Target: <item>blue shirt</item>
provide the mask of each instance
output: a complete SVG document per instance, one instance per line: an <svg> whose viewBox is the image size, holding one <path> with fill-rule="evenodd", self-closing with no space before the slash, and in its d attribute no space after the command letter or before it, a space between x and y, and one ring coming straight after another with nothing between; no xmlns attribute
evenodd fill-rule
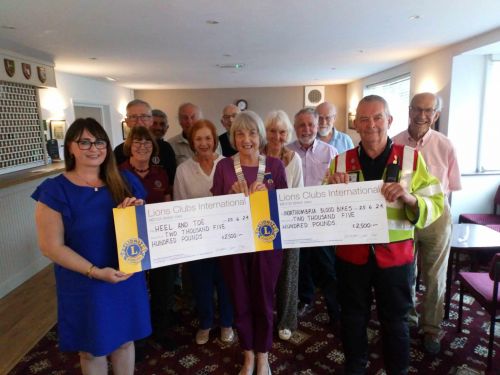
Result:
<svg viewBox="0 0 500 375"><path fill-rule="evenodd" d="M339 131L334 128L331 130L335 133L331 139L328 143L337 149L337 150L339 154L343 153L348 150L354 148L353 142L348 134Z"/></svg>

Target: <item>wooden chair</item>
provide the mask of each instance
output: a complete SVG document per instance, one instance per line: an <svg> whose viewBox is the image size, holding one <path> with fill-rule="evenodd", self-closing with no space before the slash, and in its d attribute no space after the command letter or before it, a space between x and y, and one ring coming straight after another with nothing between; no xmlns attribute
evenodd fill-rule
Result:
<svg viewBox="0 0 500 375"><path fill-rule="evenodd" d="M493 205L493 214L459 214L459 223L469 223L485 225L500 225L500 213L498 213L497 209L500 204L500 185L496 192Z"/></svg>
<svg viewBox="0 0 500 375"><path fill-rule="evenodd" d="M496 253L492 261L489 273L483 272L459 272L458 278L460 282L460 296L459 303L458 324L457 331L461 332L462 323L463 301L464 291L467 291L490 315L490 325L487 364L487 371L492 370L493 343L494 343L495 324L500 321L496 316L500 311L500 296L499 292L500 274L500 253Z"/></svg>

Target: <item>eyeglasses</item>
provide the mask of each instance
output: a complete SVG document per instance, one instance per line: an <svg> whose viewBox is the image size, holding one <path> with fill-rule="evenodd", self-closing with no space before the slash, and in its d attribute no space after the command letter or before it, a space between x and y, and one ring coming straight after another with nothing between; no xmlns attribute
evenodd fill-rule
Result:
<svg viewBox="0 0 500 375"><path fill-rule="evenodd" d="M86 140L76 141L77 145L80 150L87 150L91 149L92 145L94 145L96 149L101 150L105 149L107 146L107 141L101 139L97 139L93 142Z"/></svg>
<svg viewBox="0 0 500 375"><path fill-rule="evenodd" d="M152 118L152 115L144 114L140 114L142 115L127 115L126 119L130 121L131 121L135 122L139 120L143 121L148 120Z"/></svg>
<svg viewBox="0 0 500 375"><path fill-rule="evenodd" d="M224 115L222 116L224 120L228 120L232 118L234 119L237 115L236 113L234 114L228 115Z"/></svg>
<svg viewBox="0 0 500 375"><path fill-rule="evenodd" d="M417 113L418 114L423 113L426 115L433 115L437 110L434 108L428 108L422 109L424 108L414 107L410 106L409 108L413 113Z"/></svg>
<svg viewBox="0 0 500 375"><path fill-rule="evenodd" d="M318 116L319 121L324 121L328 122L334 118L334 116Z"/></svg>
<svg viewBox="0 0 500 375"><path fill-rule="evenodd" d="M148 149L152 148L153 144L152 141L132 141L132 146L138 149L142 147L146 149Z"/></svg>

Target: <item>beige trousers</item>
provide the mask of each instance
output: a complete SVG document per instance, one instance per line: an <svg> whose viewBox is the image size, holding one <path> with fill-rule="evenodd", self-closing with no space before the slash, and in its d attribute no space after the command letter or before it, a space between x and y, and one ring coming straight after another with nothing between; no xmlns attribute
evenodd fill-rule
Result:
<svg viewBox="0 0 500 375"><path fill-rule="evenodd" d="M450 210L446 201L445 203L444 212L436 221L429 226L423 229L415 230L416 261L415 268L415 278L418 272L418 266L421 270L421 280L426 289L422 303L420 322L415 308L416 304L416 299L415 288L412 289L414 307L410 311L409 321L418 324L423 329L424 333L436 335L440 334L440 327L444 314L444 301L446 286L447 268L451 242L451 235L452 227Z"/></svg>

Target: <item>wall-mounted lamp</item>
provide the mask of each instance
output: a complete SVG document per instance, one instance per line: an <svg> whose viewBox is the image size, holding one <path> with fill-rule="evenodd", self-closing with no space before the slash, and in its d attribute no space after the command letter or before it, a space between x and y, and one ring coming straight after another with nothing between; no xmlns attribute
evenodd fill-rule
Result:
<svg viewBox="0 0 500 375"><path fill-rule="evenodd" d="M354 120L356 116L356 113L354 112L349 112L348 115L348 128L351 129L355 129L354 124Z"/></svg>

